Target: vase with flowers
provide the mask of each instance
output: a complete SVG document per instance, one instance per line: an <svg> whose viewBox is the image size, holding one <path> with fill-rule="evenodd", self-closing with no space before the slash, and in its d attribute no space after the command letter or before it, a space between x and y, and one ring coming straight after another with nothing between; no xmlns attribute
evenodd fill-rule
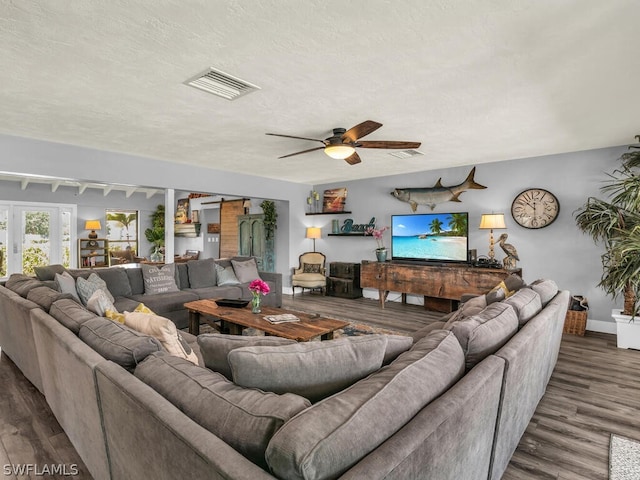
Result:
<svg viewBox="0 0 640 480"><path fill-rule="evenodd" d="M267 283L260 279L255 279L250 283L249 287L248 287L252 294L252 299L251 303L252 307L252 313L256 314L261 312L261 300L263 295L267 295L270 291L270 287Z"/></svg>
<svg viewBox="0 0 640 480"><path fill-rule="evenodd" d="M379 228L367 227L364 234L373 236L377 243L377 247L375 251L377 260L380 262L386 261L387 257L387 250L384 244L384 240L383 236L385 231L390 227L384 227Z"/></svg>

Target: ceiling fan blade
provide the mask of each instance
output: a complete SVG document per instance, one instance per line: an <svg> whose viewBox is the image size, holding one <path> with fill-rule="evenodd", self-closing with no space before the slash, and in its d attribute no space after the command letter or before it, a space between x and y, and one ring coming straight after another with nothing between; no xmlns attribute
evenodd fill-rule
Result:
<svg viewBox="0 0 640 480"><path fill-rule="evenodd" d="M352 155L346 158L345 157L345 161L351 165L354 165L362 162L359 156L355 151Z"/></svg>
<svg viewBox="0 0 640 480"><path fill-rule="evenodd" d="M280 159L289 157L293 156L310 152L318 150L321 150L325 148L324 146L320 147L317 147L310 149L294 153L279 157Z"/></svg>
<svg viewBox="0 0 640 480"><path fill-rule="evenodd" d="M371 120L368 120L353 127L343 134L342 139L352 143L365 136L373 132L382 126L382 124Z"/></svg>
<svg viewBox="0 0 640 480"><path fill-rule="evenodd" d="M357 147L360 148L368 148L391 149L412 149L421 147L421 142L415 142L393 141L364 141L362 142L358 142Z"/></svg>
<svg viewBox="0 0 640 480"><path fill-rule="evenodd" d="M313 141L321 142L324 146L325 144L326 143L322 140L309 138L305 137L301 137L288 135L279 134L271 133L266 133L266 135L283 137L288 138L299 139Z"/></svg>

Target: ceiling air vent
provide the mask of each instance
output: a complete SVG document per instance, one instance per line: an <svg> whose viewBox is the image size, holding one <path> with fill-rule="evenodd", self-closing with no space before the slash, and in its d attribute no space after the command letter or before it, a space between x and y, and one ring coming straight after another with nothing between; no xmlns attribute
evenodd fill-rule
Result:
<svg viewBox="0 0 640 480"><path fill-rule="evenodd" d="M213 68L210 68L185 82L185 84L224 98L228 100L234 100L239 97L261 88L250 83Z"/></svg>
<svg viewBox="0 0 640 480"><path fill-rule="evenodd" d="M416 156L424 155L425 154L417 150L409 149L411 150L404 150L400 151L388 152L390 156L391 155L398 158L404 159Z"/></svg>

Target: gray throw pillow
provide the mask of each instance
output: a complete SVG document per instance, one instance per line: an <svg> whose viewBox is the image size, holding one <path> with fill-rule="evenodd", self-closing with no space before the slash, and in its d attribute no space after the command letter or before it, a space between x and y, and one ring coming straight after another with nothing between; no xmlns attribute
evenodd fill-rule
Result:
<svg viewBox="0 0 640 480"><path fill-rule="evenodd" d="M345 388L380 368L383 360L387 343L386 335L366 335L347 337L329 341L296 343L292 345L243 347L230 351L228 357L234 383L246 387L250 387L281 394L290 392L307 398L314 403Z"/></svg>
<svg viewBox="0 0 640 480"><path fill-rule="evenodd" d="M100 278L97 274L91 273L88 278L78 277L76 281L76 289L83 304L86 305L90 297L99 289L103 290L111 302L114 303L114 298L109 291L105 281Z"/></svg>
<svg viewBox="0 0 640 480"><path fill-rule="evenodd" d="M237 278L240 283L249 283L256 279L260 278L255 260L253 258L246 261L241 261L231 260L233 270Z"/></svg>
<svg viewBox="0 0 640 480"><path fill-rule="evenodd" d="M58 290L62 293L70 294L78 303L82 303L76 289L76 279L67 272L63 272L62 274L55 273L55 280L58 286Z"/></svg>
<svg viewBox="0 0 640 480"><path fill-rule="evenodd" d="M214 266L214 260L210 257L209 259L197 260L191 260L187 262L188 276L190 288L195 288L193 289L212 287L216 286L216 270Z"/></svg>
<svg viewBox="0 0 640 480"><path fill-rule="evenodd" d="M235 275L232 266L223 267L215 263L215 267L217 279L217 286L234 285L239 285L240 282Z"/></svg>
<svg viewBox="0 0 640 480"><path fill-rule="evenodd" d="M101 317L96 317L83 323L79 331L79 337L87 344L106 359L115 362L127 369L132 370L151 353L164 350L158 339L138 332L120 323Z"/></svg>
<svg viewBox="0 0 640 480"><path fill-rule="evenodd" d="M135 376L158 392L197 423L213 433L250 460L266 469L264 453L273 434L289 419L310 406L308 400L292 394L278 395L240 387L227 380L220 374L195 365L187 360L166 354L160 353L151 355L135 369Z"/></svg>
<svg viewBox="0 0 640 480"><path fill-rule="evenodd" d="M465 362L468 371L487 356L493 354L503 346L518 330L518 318L512 306L503 302L497 302L488 306L478 314L453 323L448 327L456 336L465 354Z"/></svg>
<svg viewBox="0 0 640 480"><path fill-rule="evenodd" d="M451 332L438 330L420 340L408 351L400 355L394 362L363 379L346 389L316 404L297 415L276 432L269 444L266 453L266 461L277 478L316 479L337 478L399 430L425 406L456 383L464 372L464 357L459 343ZM414 477L419 478L419 471Z"/></svg>
<svg viewBox="0 0 640 480"><path fill-rule="evenodd" d="M197 337L197 341L206 367L223 375L228 379L232 381L232 374L228 359L228 353L237 348L251 346L276 346L293 344L297 341L274 336L253 336L231 335L213 333L215 334L202 334Z"/></svg>
<svg viewBox="0 0 640 480"><path fill-rule="evenodd" d="M160 266L141 264L145 293L151 295L179 291L175 278L175 264L168 264Z"/></svg>

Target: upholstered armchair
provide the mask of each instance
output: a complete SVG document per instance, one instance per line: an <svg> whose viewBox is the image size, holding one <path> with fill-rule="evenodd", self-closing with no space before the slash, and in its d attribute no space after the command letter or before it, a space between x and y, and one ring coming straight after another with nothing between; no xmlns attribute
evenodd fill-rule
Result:
<svg viewBox="0 0 640 480"><path fill-rule="evenodd" d="M312 290L315 289L320 289L323 295L325 294L326 283L325 270L325 266L326 258L324 254L317 252L307 252L300 255L299 260L299 267L294 269L292 277L292 283L293 295L295 295L295 287L301 287L304 294L304 288Z"/></svg>

